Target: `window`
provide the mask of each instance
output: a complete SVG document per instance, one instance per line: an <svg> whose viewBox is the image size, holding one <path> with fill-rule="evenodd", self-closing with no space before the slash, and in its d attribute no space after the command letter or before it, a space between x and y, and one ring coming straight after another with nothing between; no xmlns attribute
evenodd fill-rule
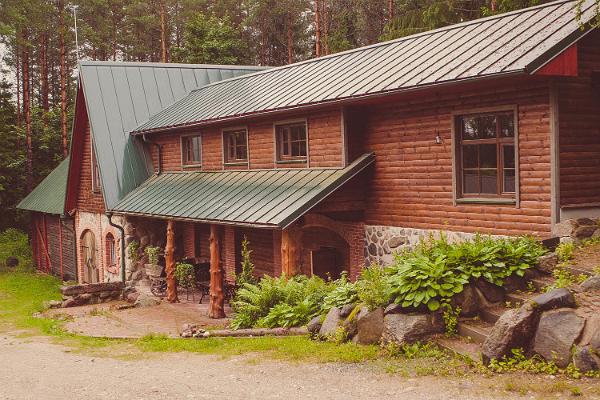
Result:
<svg viewBox="0 0 600 400"><path fill-rule="evenodd" d="M224 163L246 163L248 158L247 145L247 129L237 129L239 130L224 131L223 135L224 149Z"/></svg>
<svg viewBox="0 0 600 400"><path fill-rule="evenodd" d="M110 233L109 232L106 236L106 263L108 267L113 267L117 265L116 254L115 241L114 236Z"/></svg>
<svg viewBox="0 0 600 400"><path fill-rule="evenodd" d="M481 197L485 198L494 197L511 199L515 197L516 179L515 146L515 121L514 112L502 112L459 116L456 121L457 127L457 156L458 174L457 179L458 185L457 195L466 198Z"/></svg>
<svg viewBox="0 0 600 400"><path fill-rule="evenodd" d="M195 136L182 136L182 161L184 165L199 165L201 162L201 138L200 134Z"/></svg>
<svg viewBox="0 0 600 400"><path fill-rule="evenodd" d="M307 131L305 122L299 122L301 123L296 123L276 125L276 136L277 158L278 161L283 161L306 160L307 154Z"/></svg>
<svg viewBox="0 0 600 400"><path fill-rule="evenodd" d="M101 183L99 170L96 156L93 144L93 141L91 144L91 159L92 181L92 192L97 193L99 193L101 189Z"/></svg>

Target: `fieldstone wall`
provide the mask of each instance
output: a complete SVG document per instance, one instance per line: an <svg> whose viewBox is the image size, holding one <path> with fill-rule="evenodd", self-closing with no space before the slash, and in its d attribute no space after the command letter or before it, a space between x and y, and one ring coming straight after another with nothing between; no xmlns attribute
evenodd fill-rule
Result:
<svg viewBox="0 0 600 400"><path fill-rule="evenodd" d="M394 258L394 253L404 249L413 247L419 243L422 239L427 238L431 235L436 239L440 237L441 233L445 234L450 242L457 242L470 239L475 235L470 233L409 228L386 226L381 226L365 225L365 248L364 252L366 265L377 263L381 265L388 265L392 263Z"/></svg>
<svg viewBox="0 0 600 400"><path fill-rule="evenodd" d="M143 265L147 263L147 257L144 251L147 246L156 246L164 248L166 239L166 226L165 221L140 218L128 217L124 225L125 234L126 256L126 280L134 283L142 280L146 278ZM128 246L134 241L139 244L137 258L135 262L130 258Z"/></svg>
<svg viewBox="0 0 600 400"><path fill-rule="evenodd" d="M63 296L63 300L60 306L64 308L84 305L89 304L96 304L118 299L122 298L123 290L123 284L120 282L105 282L107 283L84 284L80 285L66 286L61 287L61 292Z"/></svg>

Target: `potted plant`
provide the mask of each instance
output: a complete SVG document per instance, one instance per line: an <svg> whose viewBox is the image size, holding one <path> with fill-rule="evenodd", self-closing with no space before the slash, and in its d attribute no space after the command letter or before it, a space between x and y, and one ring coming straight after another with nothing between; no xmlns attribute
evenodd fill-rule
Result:
<svg viewBox="0 0 600 400"><path fill-rule="evenodd" d="M144 251L148 258L148 263L145 264L146 275L150 276L158 277L162 274L163 266L158 265L159 257L161 254L161 248L156 246L147 246Z"/></svg>
<svg viewBox="0 0 600 400"><path fill-rule="evenodd" d="M189 300L189 294L190 290L194 289L195 285L195 270L193 265L188 263L182 262L177 262L175 270L175 277L177 281L178 285L186 289L186 295ZM194 301L195 299L194 294L192 290L192 294Z"/></svg>

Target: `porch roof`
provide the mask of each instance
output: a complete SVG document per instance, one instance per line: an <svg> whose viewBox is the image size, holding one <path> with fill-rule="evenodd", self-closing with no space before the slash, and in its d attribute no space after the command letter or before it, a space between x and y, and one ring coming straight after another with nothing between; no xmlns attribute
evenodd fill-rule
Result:
<svg viewBox="0 0 600 400"><path fill-rule="evenodd" d="M153 176L123 199L112 211L118 214L159 217L219 224L248 225L267 228L285 228L376 160L374 154L370 153L362 156L345 168L335 169L287 169L203 172L169 172Z"/></svg>

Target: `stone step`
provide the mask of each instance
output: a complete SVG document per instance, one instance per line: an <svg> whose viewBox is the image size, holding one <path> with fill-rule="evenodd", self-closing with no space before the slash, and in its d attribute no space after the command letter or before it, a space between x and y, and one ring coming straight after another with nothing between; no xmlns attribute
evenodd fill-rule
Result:
<svg viewBox="0 0 600 400"><path fill-rule="evenodd" d="M459 322L457 327L459 335L464 337L469 338L474 342L479 344L483 343L489 334L493 325L491 323L479 320L480 321L470 320L465 320Z"/></svg>
<svg viewBox="0 0 600 400"><path fill-rule="evenodd" d="M499 319L502 314L508 310L505 306L496 306L495 307L485 308L479 311L480 318L484 321L493 324Z"/></svg>
<svg viewBox="0 0 600 400"><path fill-rule="evenodd" d="M533 284L537 291L542 292L544 292L546 287L552 284L554 281L553 279L547 276L543 276L543 277L534 278L530 280Z"/></svg>
<svg viewBox="0 0 600 400"><path fill-rule="evenodd" d="M505 297L506 301L511 303L513 307L517 305L521 305L531 298L536 296L536 295L540 293L537 293L512 292L514 293L507 293Z"/></svg>
<svg viewBox="0 0 600 400"><path fill-rule="evenodd" d="M588 277L594 276L593 275L592 271L576 268L577 267L568 266L567 265L566 270L567 270L576 276L580 275L584 275Z"/></svg>
<svg viewBox="0 0 600 400"><path fill-rule="evenodd" d="M439 336L433 338L435 343L442 348L457 354L461 356L466 357L476 362L481 360L480 345L460 336L449 338L440 334Z"/></svg>

